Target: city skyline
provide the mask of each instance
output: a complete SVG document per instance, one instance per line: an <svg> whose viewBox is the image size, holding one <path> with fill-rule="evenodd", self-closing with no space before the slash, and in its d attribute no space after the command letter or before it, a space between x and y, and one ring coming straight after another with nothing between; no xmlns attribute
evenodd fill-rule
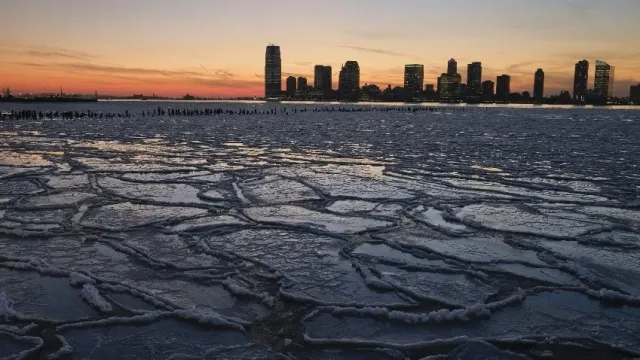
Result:
<svg viewBox="0 0 640 360"><path fill-rule="evenodd" d="M122 0L103 2L64 0L53 3L42 0L25 2L9 0L0 6L7 17L0 46L0 87L9 86L16 92L55 92L61 87L67 92L127 94L139 93L175 96L186 94L233 96L260 96L264 93L263 60L265 43L274 42L282 48L282 83L288 76L314 78L314 64L332 65L333 88L337 89L340 66L348 59L358 60L361 70L361 83L403 86L405 64L423 64L425 84L434 83L445 70L442 65L453 56L460 64L459 73L466 77L464 65L477 61L483 64L483 79L495 79L502 74L511 75L511 91L533 91L533 74L538 67L545 71L545 96L564 90L573 91L573 68L577 60L586 59L593 65L597 59L615 65L614 96L628 96L630 86L640 82L639 53L629 45L640 42L640 26L633 15L640 12L640 2L627 0L607 2L567 0L540 5L528 2L491 0L478 4L472 1L455 0L447 3L432 1L401 1L394 5L375 0L367 8L331 0L322 4L300 1L266 1L255 4L234 5L192 0L180 5L167 1L140 0L133 3ZM267 26L266 14L275 9L283 21ZM341 9L332 11L321 30L307 25L318 22L330 9ZM461 23L451 28L446 13L453 9ZM483 24L482 32L474 24L484 18L501 19ZM595 66L589 68L589 89L593 86Z"/></svg>

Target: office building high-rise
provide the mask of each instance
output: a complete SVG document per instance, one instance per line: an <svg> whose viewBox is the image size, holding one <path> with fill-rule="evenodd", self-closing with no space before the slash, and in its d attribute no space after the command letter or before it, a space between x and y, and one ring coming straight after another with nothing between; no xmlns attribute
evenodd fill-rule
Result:
<svg viewBox="0 0 640 360"><path fill-rule="evenodd" d="M347 61L342 67L339 76L339 92L340 100L351 101L358 101L360 92L360 69L359 65L357 61Z"/></svg>
<svg viewBox="0 0 640 360"><path fill-rule="evenodd" d="M458 74L453 74L443 73L438 79L438 91L441 100L446 101L455 101L460 99L461 93L461 76Z"/></svg>
<svg viewBox="0 0 640 360"><path fill-rule="evenodd" d="M291 99L295 97L296 91L297 79L292 76L288 76L286 80L286 89L287 97Z"/></svg>
<svg viewBox="0 0 640 360"><path fill-rule="evenodd" d="M457 73L457 62L453 58L448 61L447 68L447 73L442 73L438 80L438 92L441 100L446 101L455 101L461 99L461 83L462 83L460 74Z"/></svg>
<svg viewBox="0 0 640 360"><path fill-rule="evenodd" d="M634 86L630 86L630 90L629 99L630 101L636 104L640 104L640 84Z"/></svg>
<svg viewBox="0 0 640 360"><path fill-rule="evenodd" d="M596 65L594 87L594 94L599 97L603 99L607 99L611 97L613 92L614 76L615 71L615 67L610 65L603 61L597 60Z"/></svg>
<svg viewBox="0 0 640 360"><path fill-rule="evenodd" d="M281 56L280 47L272 44L269 44L266 49L265 62L265 98L270 99L276 99L281 97L282 93L282 89Z"/></svg>
<svg viewBox="0 0 640 360"><path fill-rule="evenodd" d="M448 61L447 74L452 75L454 75L458 73L457 70L457 64L456 60L452 58Z"/></svg>
<svg viewBox="0 0 640 360"><path fill-rule="evenodd" d="M497 77L496 86L496 98L501 101L505 101L508 100L510 92L510 81L511 79L509 75L504 74L502 75Z"/></svg>
<svg viewBox="0 0 640 360"><path fill-rule="evenodd" d="M404 76L404 87L406 94L406 100L413 100L417 99L420 95L423 86L424 80L424 65L418 64L409 64L405 65Z"/></svg>
<svg viewBox="0 0 640 360"><path fill-rule="evenodd" d="M542 102L542 101L544 97L544 87L545 75L543 70L542 69L538 69L535 73L534 78L534 101L538 103Z"/></svg>
<svg viewBox="0 0 640 360"><path fill-rule="evenodd" d="M303 91L307 90L308 86L308 83L307 78L303 77L298 77L297 80L297 90L302 91Z"/></svg>
<svg viewBox="0 0 640 360"><path fill-rule="evenodd" d="M573 97L574 102L579 103L584 103L587 93L588 80L589 66L589 62L586 60L581 60L575 64L574 78Z"/></svg>
<svg viewBox="0 0 640 360"><path fill-rule="evenodd" d="M467 94L474 96L478 96L482 94L482 66L481 62L474 62L467 65Z"/></svg>
<svg viewBox="0 0 640 360"><path fill-rule="evenodd" d="M434 84L426 84L425 87L425 91L427 92L431 92L431 93L435 92L435 88Z"/></svg>
<svg viewBox="0 0 640 360"><path fill-rule="evenodd" d="M333 90L332 87L332 67L323 65L316 65L314 69L314 86L315 90L323 93L326 100L330 96Z"/></svg>
<svg viewBox="0 0 640 360"><path fill-rule="evenodd" d="M491 100L494 96L495 84L494 82L490 80L485 80L487 81L482 82L482 94L485 100Z"/></svg>

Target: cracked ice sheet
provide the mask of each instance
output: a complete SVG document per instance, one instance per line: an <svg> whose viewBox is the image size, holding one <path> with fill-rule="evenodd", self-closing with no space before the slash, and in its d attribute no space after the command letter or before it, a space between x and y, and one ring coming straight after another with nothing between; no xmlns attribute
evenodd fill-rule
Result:
<svg viewBox="0 0 640 360"><path fill-rule="evenodd" d="M0 254L19 256L26 253L33 257L46 261L50 266L67 270L88 272L105 280L145 289L156 297L171 302L184 309L193 309L204 312L215 311L225 315L251 320L263 317L269 311L259 303L237 300L220 285L213 285L192 280L178 272L148 266L137 258L117 251L106 244L95 242L83 242L75 238L56 237L46 240L34 240L27 243L17 243L11 240L0 238ZM193 252L186 246L180 250L185 263L206 263L206 257ZM219 259L210 256L210 264L219 264ZM68 288L68 278L62 278Z"/></svg>
<svg viewBox="0 0 640 360"><path fill-rule="evenodd" d="M463 222L472 224L476 224L494 230L559 238L577 237L590 231L603 228L606 225L590 222L573 220L569 218L560 218L559 214L555 213L555 217L540 213L534 209L528 209L511 205L500 205L474 204L455 211L454 216Z"/></svg>
<svg viewBox="0 0 640 360"><path fill-rule="evenodd" d="M588 192L597 193L601 191L601 187L591 182L583 181L578 181L560 180L544 178L515 178L512 180L531 183L538 184L547 184L563 186L567 187L575 191L580 192Z"/></svg>
<svg viewBox="0 0 640 360"><path fill-rule="evenodd" d="M521 264L494 264L486 269L490 270L493 267L514 275L536 280L542 281L563 286L583 286L583 284L577 279L571 275L560 270L552 268L538 267L533 267Z"/></svg>
<svg viewBox="0 0 640 360"><path fill-rule="evenodd" d="M449 339L460 336L467 336L472 339L509 339L544 335L549 336L591 337L602 342L621 346L634 351L640 350L640 343L636 334L640 331L640 324L637 320L640 315L640 309L628 307L620 308L603 308L598 301L592 300L583 294L564 291L553 291L529 296L520 304L513 305L493 312L490 318L478 319L467 323L455 322L417 325L408 327L404 324L343 315L339 318L326 313L306 323L307 334L311 339L360 340L374 341L386 344L405 344L442 339Z"/></svg>
<svg viewBox="0 0 640 360"><path fill-rule="evenodd" d="M296 226L305 226L337 233L355 233L375 229L379 229L391 226L391 222L380 220L357 217L349 217L319 212L296 206L286 205L280 206L272 206L248 208L244 210L246 216L257 222L263 222L273 224L280 224Z"/></svg>
<svg viewBox="0 0 640 360"><path fill-rule="evenodd" d="M53 209L49 210L36 210L22 211L10 210L5 214L5 218L9 220L16 220L22 222L40 224L45 223L63 223L72 216L75 212L74 210L66 209Z"/></svg>
<svg viewBox="0 0 640 360"><path fill-rule="evenodd" d="M600 275L600 279L636 296L640 296L640 255L636 252L630 251L624 248L588 246L572 241L536 241L535 244L549 250L554 253L567 257L582 266Z"/></svg>
<svg viewBox="0 0 640 360"><path fill-rule="evenodd" d="M2 180L0 183L0 195L8 195L12 196L17 195L33 195L39 193L43 191L38 185L33 182L25 180L15 180L11 181L7 180Z"/></svg>
<svg viewBox="0 0 640 360"><path fill-rule="evenodd" d="M579 211L590 215L610 217L623 222L627 222L637 227L640 227L640 211L629 210L623 209L603 207L596 207L588 206L579 209Z"/></svg>
<svg viewBox="0 0 640 360"><path fill-rule="evenodd" d="M197 253L191 250L191 246L177 235L167 235L146 231L139 231L134 233L124 234L122 244L130 246L141 252L150 259L156 260L171 264L178 268L207 268L225 265L220 259L212 257L203 253ZM120 243L116 239L115 243Z"/></svg>
<svg viewBox="0 0 640 360"><path fill-rule="evenodd" d="M212 216L208 216L184 221L177 225L168 228L168 231L173 233L197 231L226 226L233 226L246 225L247 223L234 216L226 215L216 215Z"/></svg>
<svg viewBox="0 0 640 360"><path fill-rule="evenodd" d="M163 319L144 325L114 325L62 330L62 334L73 349L73 359L100 359L109 360L121 358L124 353L128 358L143 359L167 359L174 355L190 354L202 356L211 348L217 345L231 346L245 344L247 339L241 332L224 329L199 327L190 323L168 319Z"/></svg>
<svg viewBox="0 0 640 360"><path fill-rule="evenodd" d="M608 198L600 196L551 190L534 190L516 186L506 185L494 182L472 180L454 179L442 179L452 185L465 189L489 190L502 192L514 195L536 198L549 201L560 201L578 203L609 202Z"/></svg>
<svg viewBox="0 0 640 360"><path fill-rule="evenodd" d="M269 172L291 177L299 177L303 179L312 186L333 197L344 197L366 199L410 199L416 197L413 193L405 189L390 185L382 181L341 174L318 173L302 168L296 168L292 167L283 169L279 168L269 169Z"/></svg>
<svg viewBox="0 0 640 360"><path fill-rule="evenodd" d="M113 193L124 198L135 200L136 199L159 203L183 205L198 204L210 204L198 197L200 190L192 186L184 184L165 184L151 183L145 184L122 181L114 178L107 177L98 179L98 184L107 192Z"/></svg>
<svg viewBox="0 0 640 360"><path fill-rule="evenodd" d="M403 209L402 205L386 203L378 203L361 200L339 200L334 202L330 206L326 207L328 211L343 214L366 212L372 215L392 217L398 217L399 214Z"/></svg>
<svg viewBox="0 0 640 360"><path fill-rule="evenodd" d="M438 210L431 207L425 210L423 206L420 206L414 210L416 218L438 228L440 228L453 233L459 233L472 232L475 231L462 224L459 224L445 220L442 212Z"/></svg>
<svg viewBox="0 0 640 360"><path fill-rule="evenodd" d="M466 238L444 239L440 239L423 236L420 231L408 231L400 230L400 231L381 234L385 239L409 246L412 246L434 252L434 253L468 262L487 263L519 263L546 266L548 265L539 259L536 252L529 250L523 250L512 247L497 238L475 236Z"/></svg>
<svg viewBox="0 0 640 360"><path fill-rule="evenodd" d="M385 244L380 244L364 243L357 246L352 252L352 254L362 254L378 258L401 262L405 264L443 267L448 268L449 266L438 256L432 256L425 258L420 258L409 252L393 248Z"/></svg>
<svg viewBox="0 0 640 360"><path fill-rule="evenodd" d="M86 172L122 173L131 173L138 172L142 173L159 172L175 172L194 171L199 170L195 167L189 166L173 166L161 164L154 164L126 163L118 162L119 159L113 159L114 161L98 158L85 158L79 157L73 159L88 168Z"/></svg>
<svg viewBox="0 0 640 360"><path fill-rule="evenodd" d="M81 225L88 227L110 230L116 230L142 226L169 220L175 220L203 215L208 211L204 209L185 207L171 207L151 205L143 205L128 203L129 202L98 207L88 211L81 221Z"/></svg>
<svg viewBox="0 0 640 360"><path fill-rule="evenodd" d="M56 194L31 197L18 203L17 206L23 208L42 208L65 207L70 207L92 199L97 197L97 195L91 193L77 192L65 192Z"/></svg>
<svg viewBox="0 0 640 360"><path fill-rule="evenodd" d="M398 286L411 292L424 299L430 299L442 302L442 303L464 307L479 303L483 303L489 296L498 290L476 278L462 274L443 273L423 271L408 271L385 265L376 265L375 268L381 272L381 279L391 284Z"/></svg>
<svg viewBox="0 0 640 360"><path fill-rule="evenodd" d="M0 359L16 359L18 354L29 349L33 349L36 344L26 339L17 338L1 331L0 332Z"/></svg>
<svg viewBox="0 0 640 360"><path fill-rule="evenodd" d="M62 175L58 176L52 175L44 177L47 182L47 185L53 188L58 190L65 189L72 189L88 187L90 184L88 176L84 174L80 175Z"/></svg>
<svg viewBox="0 0 640 360"><path fill-rule="evenodd" d="M305 233L269 230L245 230L223 236L210 237L207 241L213 250L231 251L264 264L279 271L294 281L292 286L284 289L286 293L305 298L310 298L320 303L343 304L355 303L360 304L406 304L406 302L393 292L380 293L368 288L360 274L356 271L351 262L341 257L338 252L345 242L333 238Z"/></svg>
<svg viewBox="0 0 640 360"><path fill-rule="evenodd" d="M58 321L71 320L76 320L100 315L82 301L78 291L70 286L68 278L43 276L35 272L29 271L17 271L0 268L0 289L7 294L10 300L15 302L14 309L23 315Z"/></svg>
<svg viewBox="0 0 640 360"><path fill-rule="evenodd" d="M242 183L241 187L245 196L257 200L257 202L267 204L286 204L294 202L310 200L317 200L322 199L314 190L299 182L294 180L284 179L277 177L270 176L263 179Z"/></svg>

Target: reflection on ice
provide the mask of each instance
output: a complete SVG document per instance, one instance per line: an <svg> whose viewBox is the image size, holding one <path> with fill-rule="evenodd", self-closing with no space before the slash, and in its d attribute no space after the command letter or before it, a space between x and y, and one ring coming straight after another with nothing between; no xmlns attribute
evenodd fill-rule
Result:
<svg viewBox="0 0 640 360"><path fill-rule="evenodd" d="M262 207L254 207L243 210L247 216L255 221L274 224L279 223L304 227L305 226L336 233L355 233L368 230L385 228L391 225L390 222L365 218L347 217L313 211L302 207L287 205L282 206Z"/></svg>
<svg viewBox="0 0 640 360"><path fill-rule="evenodd" d="M118 230L149 225L169 220L174 220L206 214L207 210L203 209L183 207L166 207L154 205L143 205L128 203L118 203L120 204L109 205L90 210L81 221L81 225L89 227L110 230Z"/></svg>

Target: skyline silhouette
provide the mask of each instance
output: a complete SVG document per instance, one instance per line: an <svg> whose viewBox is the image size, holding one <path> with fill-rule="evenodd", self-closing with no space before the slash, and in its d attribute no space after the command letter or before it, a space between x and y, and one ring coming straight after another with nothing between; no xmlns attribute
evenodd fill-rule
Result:
<svg viewBox="0 0 640 360"><path fill-rule="evenodd" d="M283 82L288 76L313 78L315 64L332 66L333 89L337 87L340 67L345 60L357 60L361 67L361 83L402 86L404 64L425 64L425 83L435 83L447 60L453 57L461 63L483 62L483 78L494 79L503 73L512 75L513 91L533 91L533 74L539 67L545 70L545 96L573 88L573 66L578 59L603 60L616 66L615 96L628 96L630 86L640 82L639 53L629 45L640 42L640 26L633 16L640 12L640 3L628 0L611 1L605 4L592 1L560 1L542 5L525 2L489 1L480 4L464 0L447 2L405 0L392 5L377 0L365 7L332 1L319 4L288 1L269 1L248 5L217 4L195 0L178 5L168 1L138 1L134 3L118 0L106 3L89 3L76 0L62 0L53 4L43 0L29 2L9 1L1 5L4 14L9 14L0 44L0 86L12 88L14 92L35 92L62 87L71 92L123 94L152 93L173 96L189 93L218 96L250 96L263 94L264 45L272 41L282 47ZM278 9L278 22L269 21L268 9ZM451 17L443 15L455 11L458 26L450 26ZM593 67L588 77L594 79ZM321 22L323 26L308 26Z"/></svg>

